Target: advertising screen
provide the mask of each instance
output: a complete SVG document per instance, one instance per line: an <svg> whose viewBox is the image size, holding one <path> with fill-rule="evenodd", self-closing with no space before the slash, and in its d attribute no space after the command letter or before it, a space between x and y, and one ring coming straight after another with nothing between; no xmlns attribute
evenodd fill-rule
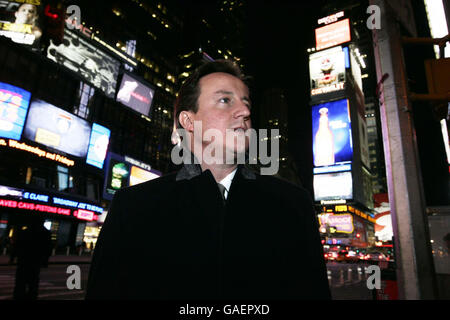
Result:
<svg viewBox="0 0 450 320"><path fill-rule="evenodd" d="M155 90L149 86L144 84L127 74L123 74L121 82L120 87L117 94L117 100L132 109L138 112L147 116L149 115L150 109L152 103Z"/></svg>
<svg viewBox="0 0 450 320"><path fill-rule="evenodd" d="M24 131L24 137L30 140L78 157L86 157L91 129L90 123L70 113L41 100L32 100L30 107L29 112Z"/></svg>
<svg viewBox="0 0 450 320"><path fill-rule="evenodd" d="M334 101L312 106L313 150L314 167L342 165L344 163L349 163L352 161L353 153L352 136L349 103L347 99Z"/></svg>
<svg viewBox="0 0 450 320"><path fill-rule="evenodd" d="M161 173L155 170L150 169L150 166L137 160L131 158L127 156L123 156L110 152L108 155L108 161L105 178L103 197L106 199L111 200L116 191L124 187L130 186L145 182L160 177Z"/></svg>
<svg viewBox="0 0 450 320"><path fill-rule="evenodd" d="M319 28L315 29L316 49L320 50L338 45L344 43L351 41L350 24L350 19L345 19Z"/></svg>
<svg viewBox="0 0 450 320"><path fill-rule="evenodd" d="M82 37L70 31L64 30L64 43L56 47L51 41L47 51L47 57L56 62L79 74L88 82L105 93L109 97L114 98L115 94L117 80L120 64L117 60L111 57L90 43Z"/></svg>
<svg viewBox="0 0 450 320"><path fill-rule="evenodd" d="M41 19L42 15L42 8L40 0L26 0L22 1L0 1L0 35L9 38L14 42L29 45L35 47L39 46L39 42L42 35Z"/></svg>
<svg viewBox="0 0 450 320"><path fill-rule="evenodd" d="M316 95L345 89L344 88L345 78L345 71L346 59L344 51L341 47L334 48L311 54L309 59L311 95Z"/></svg>
<svg viewBox="0 0 450 320"><path fill-rule="evenodd" d="M29 92L14 86L0 82L0 137L20 140L24 125L31 95Z"/></svg>
<svg viewBox="0 0 450 320"><path fill-rule="evenodd" d="M353 216L350 214L321 214L319 216L320 228L332 227L336 230L335 232L347 233L351 233L354 231Z"/></svg>
<svg viewBox="0 0 450 320"><path fill-rule="evenodd" d="M110 130L98 124L94 123L92 127L91 137L90 138L86 163L97 167L102 169L106 155L109 143L110 134Z"/></svg>
<svg viewBox="0 0 450 320"><path fill-rule="evenodd" d="M315 201L327 200L344 199L353 199L353 193L352 176L351 172L338 172L340 173L318 174L314 175L313 181L314 191L314 195Z"/></svg>
<svg viewBox="0 0 450 320"><path fill-rule="evenodd" d="M135 166L131 166L130 176L129 185L131 186L151 180L159 177L159 175L154 173Z"/></svg>

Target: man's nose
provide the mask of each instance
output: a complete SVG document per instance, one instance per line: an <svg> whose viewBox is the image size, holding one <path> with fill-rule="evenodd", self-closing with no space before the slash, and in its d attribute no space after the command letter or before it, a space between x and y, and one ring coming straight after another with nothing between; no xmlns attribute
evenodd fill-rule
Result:
<svg viewBox="0 0 450 320"><path fill-rule="evenodd" d="M247 104L245 102L241 101L240 100L236 110L234 114L234 117L237 118L241 117L246 118L250 117L251 113L249 108Z"/></svg>

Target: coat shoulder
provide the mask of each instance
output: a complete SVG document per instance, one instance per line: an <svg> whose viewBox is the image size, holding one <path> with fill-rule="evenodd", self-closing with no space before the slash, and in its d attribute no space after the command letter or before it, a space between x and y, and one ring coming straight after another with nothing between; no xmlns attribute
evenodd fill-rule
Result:
<svg viewBox="0 0 450 320"><path fill-rule="evenodd" d="M173 187L175 183L176 172L172 173L153 179L136 185L123 188L120 190L121 196L126 198L131 197L135 199L140 196L148 197L150 195L158 195L169 191L169 189Z"/></svg>

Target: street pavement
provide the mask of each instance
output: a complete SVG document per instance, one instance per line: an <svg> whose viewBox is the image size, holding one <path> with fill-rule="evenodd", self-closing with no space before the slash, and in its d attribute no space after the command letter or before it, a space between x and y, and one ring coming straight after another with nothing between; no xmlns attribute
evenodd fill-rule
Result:
<svg viewBox="0 0 450 320"><path fill-rule="evenodd" d="M41 270L38 300L80 300L84 299L85 291L89 271L91 255L84 255L80 256L51 256L48 267ZM368 275L365 269L370 265L364 264L350 264L334 262L327 263L328 277L331 292L333 300L373 300L372 292L368 289L366 284ZM14 288L16 266L8 264L8 256L0 256L0 300L11 300ZM67 285L67 280L73 274L67 271L70 265L79 266L81 279L81 289L69 289Z"/></svg>

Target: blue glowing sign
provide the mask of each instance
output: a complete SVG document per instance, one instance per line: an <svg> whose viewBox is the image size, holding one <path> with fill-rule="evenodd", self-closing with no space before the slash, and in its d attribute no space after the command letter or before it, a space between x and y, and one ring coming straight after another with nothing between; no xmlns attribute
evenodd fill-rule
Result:
<svg viewBox="0 0 450 320"><path fill-rule="evenodd" d="M348 163L352 161L353 153L351 125L349 104L347 99L340 100L316 105L312 107L313 135L313 147L314 167L333 166L347 162Z"/></svg>
<svg viewBox="0 0 450 320"><path fill-rule="evenodd" d="M38 201L45 202L47 203L49 200L49 196L47 195L33 193L29 192L26 192L23 194L23 198L26 199Z"/></svg>
<svg viewBox="0 0 450 320"><path fill-rule="evenodd" d="M94 123L92 129L87 156L86 163L102 169L106 155L108 147L110 135L110 130L98 124Z"/></svg>
<svg viewBox="0 0 450 320"><path fill-rule="evenodd" d="M28 91L22 89L5 83L0 83L0 137L20 140L24 125L31 95Z"/></svg>

